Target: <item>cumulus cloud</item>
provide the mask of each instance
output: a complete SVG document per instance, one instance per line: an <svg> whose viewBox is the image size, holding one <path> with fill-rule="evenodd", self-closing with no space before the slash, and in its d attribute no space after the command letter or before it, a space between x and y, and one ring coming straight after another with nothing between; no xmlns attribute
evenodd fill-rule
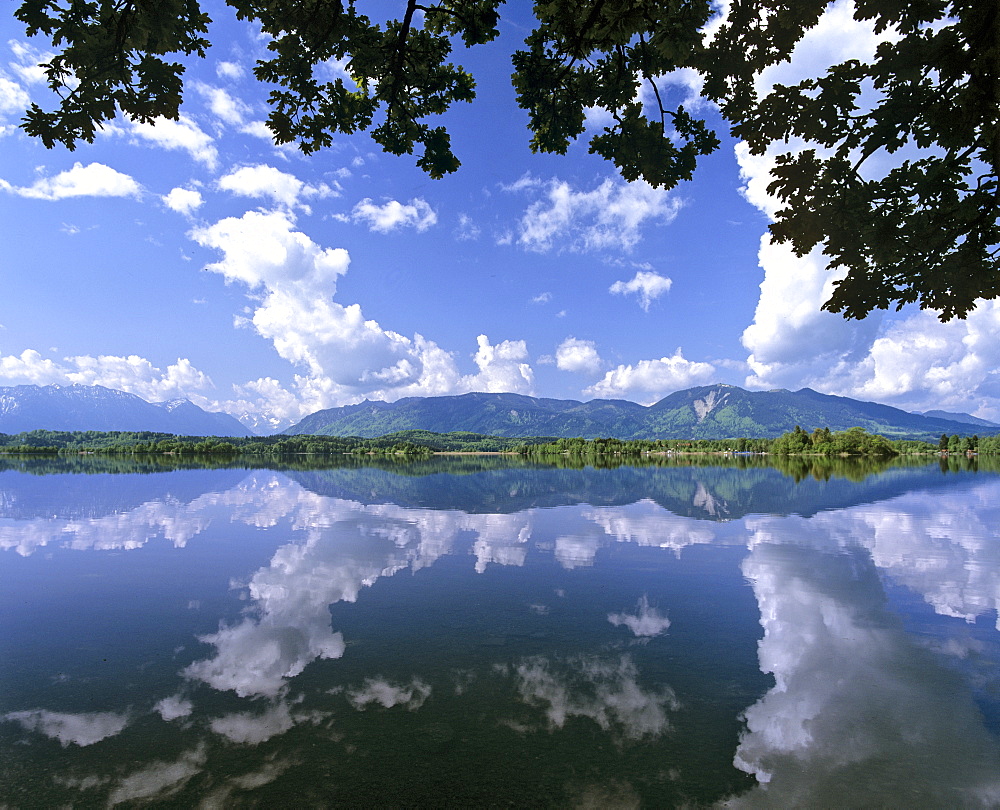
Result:
<svg viewBox="0 0 1000 810"><path fill-rule="evenodd" d="M138 138L163 149L185 151L195 160L214 170L218 160L218 153L212 137L201 130L193 120L182 113L177 121L160 117L151 123L131 122L131 133Z"/></svg>
<svg viewBox="0 0 1000 810"><path fill-rule="evenodd" d="M528 356L526 344L523 340L512 341L506 340L493 346L486 335L479 335L477 339L478 349L473 359L480 370L478 374L462 378L459 388L469 391L494 392L503 392L531 394L533 385L533 371L526 361Z"/></svg>
<svg viewBox="0 0 1000 810"><path fill-rule="evenodd" d="M626 626L636 637L645 638L651 638L663 634L670 627L671 623L668 617L650 605L647 596L643 595L637 603L637 614L630 614L625 612L608 614L608 621L615 626Z"/></svg>
<svg viewBox="0 0 1000 810"><path fill-rule="evenodd" d="M22 197L46 200L58 200L67 198L87 196L102 197L139 197L142 188L131 176L117 171L101 163L91 163L85 167L77 161L71 169L61 172L53 177L42 177L30 186L24 187L15 187L0 179L0 188Z"/></svg>
<svg viewBox="0 0 1000 810"><path fill-rule="evenodd" d="M237 195L258 198L268 198L275 203L290 209L300 206L308 212L308 207L300 204L302 198L322 198L336 195L336 191L326 184L313 185L307 184L291 174L263 164L237 168L217 181L218 188Z"/></svg>
<svg viewBox="0 0 1000 810"><path fill-rule="evenodd" d="M557 367L561 370L573 372L596 373L601 369L602 361L597 351L594 341L583 340L568 336L557 348L555 358Z"/></svg>
<svg viewBox="0 0 1000 810"><path fill-rule="evenodd" d="M478 349L474 357L478 373L462 376L452 355L419 334L409 338L364 318L359 304L344 305L334 301L337 279L347 271L351 259L345 249L322 248L295 227L290 212L251 212L194 230L190 236L199 244L223 252L223 258L205 268L248 286L255 306L247 323L272 343L279 355L305 371L295 379L295 394L310 410L357 402L365 398L391 400L401 397L479 391L531 392L533 377L524 341L503 341L493 346L484 334L477 339Z"/></svg>
<svg viewBox="0 0 1000 810"><path fill-rule="evenodd" d="M418 336L412 340L380 327L375 321L365 320L358 305L344 306L333 301L337 279L347 271L350 260L347 250L322 248L295 228L289 215L281 212L249 212L240 218L227 218L211 226L195 230L191 235L199 244L222 251L225 258L205 268L223 275L227 281L244 283L253 290L262 290L250 321L261 336L272 341L279 355L309 372L309 379L300 381L310 395L324 401L350 398L354 394L368 394L381 389L393 389L423 383L427 391L433 390L435 380L421 376L425 371L432 375L435 362L450 362L436 347Z"/></svg>
<svg viewBox="0 0 1000 810"><path fill-rule="evenodd" d="M980 302L964 321L956 319L944 325L929 311L920 312L888 326L854 367L849 388L853 395L865 399L876 399L916 410L935 408L975 412L987 418L1000 419L1000 408L995 403L1000 390L1000 301Z"/></svg>
<svg viewBox="0 0 1000 810"><path fill-rule="evenodd" d="M774 245L766 235L762 238L759 256L765 275L753 322L744 331L741 342L749 349L747 387L765 389L811 387L828 393L881 402L914 411L937 409L971 413L991 420L1000 417L995 398L1000 389L997 369L1000 365L1000 302L980 302L966 319L941 323L933 312L908 310L894 318L874 314L861 322L847 320L819 309L828 296L834 280L818 250L799 258L785 245Z"/></svg>
<svg viewBox="0 0 1000 810"><path fill-rule="evenodd" d="M554 178L544 185L527 176L505 190L538 193L544 190L544 197L530 204L519 225L517 243L526 249L538 252L546 252L556 247L577 251L610 250L630 250L640 241L642 228L649 224L669 224L681 209L682 202L665 190L655 188L644 182L627 183L620 180L607 179L590 191L576 191L568 183Z"/></svg>
<svg viewBox="0 0 1000 810"><path fill-rule="evenodd" d="M805 257L796 257L787 245L775 245L767 234L762 238L758 255L764 277L754 319L744 332L741 340L750 353L747 360L750 371L745 383L750 388L798 387L807 386L829 393L888 403L909 410L940 409L969 412L988 419L1000 416L995 398L998 388L996 350L1000 311L995 302L980 302L966 320L941 324L932 313L908 307L898 315L874 313L862 321L849 321L820 309L843 272L831 273L819 248ZM852 3L835 3L799 45L791 61L766 69L757 80L757 92L766 92L776 83L793 84L805 77L818 75L829 65L851 58L869 59L881 41L896 35L890 30L877 35L870 24L854 21ZM763 155L750 155L745 143L735 147L747 200L773 220L780 203L767 191L776 154L809 146L802 143L778 144Z"/></svg>
<svg viewBox="0 0 1000 810"><path fill-rule="evenodd" d="M36 710L11 712L3 716L4 721L19 723L26 730L40 733L47 737L58 740L63 747L70 745L89 746L109 737L117 735L127 726L129 719L127 715L107 712L72 714L36 709Z"/></svg>
<svg viewBox="0 0 1000 810"><path fill-rule="evenodd" d="M630 281L615 281L608 290L613 294L628 295L635 295L639 297L640 305L644 311L648 312L651 304L657 298L669 291L672 285L672 280L651 270L639 270Z"/></svg>
<svg viewBox="0 0 1000 810"><path fill-rule="evenodd" d="M621 365L605 374L604 378L585 390L583 394L599 398L635 398L647 404L657 401L668 393L708 382L715 375L715 368L709 363L685 360L679 347L673 356L652 360L643 360L634 365Z"/></svg>
<svg viewBox="0 0 1000 810"><path fill-rule="evenodd" d="M17 355L0 356L0 380L5 384L31 384L40 385L61 384L99 385L132 393L146 400L155 402L176 398L187 398L195 392L213 388L212 380L207 375L196 368L186 359L179 359L164 370L155 366L147 359L134 355L125 357L106 355L96 357L85 355L64 358L63 364L44 357L36 350L28 349Z"/></svg>
<svg viewBox="0 0 1000 810"><path fill-rule="evenodd" d="M262 433L278 432L289 426L307 413L306 406L296 394L288 390L278 381L270 377L266 377L233 386L234 398L219 402L219 409L233 415L253 430Z"/></svg>
<svg viewBox="0 0 1000 810"><path fill-rule="evenodd" d="M193 710L193 706L192 702L181 695L174 695L161 700L155 705L154 710L161 716L164 721L170 721L190 716Z"/></svg>
<svg viewBox="0 0 1000 810"><path fill-rule="evenodd" d="M404 204L394 200L390 200L381 205L377 205L368 197L357 203L349 216L339 215L339 219L367 225L372 232L386 233L404 227L413 227L419 232L425 231L437 222L437 214L423 198L415 198Z"/></svg>
<svg viewBox="0 0 1000 810"><path fill-rule="evenodd" d="M92 517L81 517L71 509L68 513L54 515L50 513L0 526L0 549L13 551L27 557L50 544L75 551L115 551L140 549L153 538L160 538L178 548L185 547L190 540L206 530L220 513L239 509L259 515L267 512L259 503L261 496L253 478L244 482L246 489L222 496L212 492L186 503L159 492L132 509L122 510L117 506L109 506L103 514L94 501L87 507ZM161 700L155 708L165 718L183 710L186 702L179 696Z"/></svg>
<svg viewBox="0 0 1000 810"><path fill-rule="evenodd" d="M255 609L252 616L202 639L217 648L214 657L194 663L183 672L186 677L202 681L219 690L232 690L243 696L279 697L289 680L317 658L339 658L346 648L341 634L330 627L329 604L340 601L355 602L361 590L383 576L389 576L412 565L414 569L428 565L451 548L458 533L488 522L487 517L377 505L369 506L320 496L270 475L250 487L242 486L230 494L242 506L234 510L244 522L270 526L283 518L307 533L306 542L285 544L275 552L270 564L255 572L248 587ZM413 693L406 701L425 690L413 685ZM378 692L388 700L391 689ZM352 536L360 542L343 542ZM405 692L410 687L394 685Z"/></svg>
<svg viewBox="0 0 1000 810"><path fill-rule="evenodd" d="M238 218L229 217L207 227L198 228L191 232L192 238L200 245L222 251L225 257L220 261L209 265L205 269L223 275L227 282L241 282L253 289L265 288L269 290L284 289L299 291L309 295L333 295L336 289L336 279L347 271L350 259L346 249L322 249L304 234L294 229L294 221L289 214L282 212L261 212L251 211Z"/></svg>
<svg viewBox="0 0 1000 810"><path fill-rule="evenodd" d="M166 206L172 210L186 216L190 216L199 208L203 205L204 201L201 193L196 190L177 187L161 198Z"/></svg>

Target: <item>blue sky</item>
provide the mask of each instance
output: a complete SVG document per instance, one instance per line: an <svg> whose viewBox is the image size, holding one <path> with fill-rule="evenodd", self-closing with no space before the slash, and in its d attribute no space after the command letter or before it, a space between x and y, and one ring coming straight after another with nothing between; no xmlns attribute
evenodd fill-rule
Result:
<svg viewBox="0 0 1000 810"><path fill-rule="evenodd" d="M668 192L621 180L611 164L588 153L584 137L563 156L531 154L526 114L515 105L508 58L531 29L526 3L507 7L499 41L454 56L476 76L479 99L443 116L463 167L443 180L432 180L414 165L415 157L386 155L364 134L335 137L333 147L310 156L272 144L264 127L266 90L250 74L255 60L266 53L266 41L222 6L211 6L213 49L189 65L182 118L145 126L119 118L90 145L47 150L16 127L28 100L52 107L38 64L46 58L46 42L28 39L8 8L0 36L0 201L4 249L0 258L0 385L85 383L125 389L152 401L186 397L209 410L226 410L261 428L280 427L318 409L368 400L495 390L573 399L620 398L649 403L689 386L725 381L753 389L809 387L913 410L941 408L1000 420L1000 307L983 302L966 321L940 325L932 314L911 308L850 323L819 309L833 280L818 253L799 259L764 236L775 202L765 193L772 154L754 158L729 136L712 107L697 105L723 136L723 148L702 162L694 180ZM878 38L851 19L849 6L838 2L792 60L759 78L762 87L874 49ZM683 74L658 80L672 99L692 98L697 79ZM594 110L589 132L600 130L603 112ZM385 16L398 16L397 3L384 3Z"/></svg>

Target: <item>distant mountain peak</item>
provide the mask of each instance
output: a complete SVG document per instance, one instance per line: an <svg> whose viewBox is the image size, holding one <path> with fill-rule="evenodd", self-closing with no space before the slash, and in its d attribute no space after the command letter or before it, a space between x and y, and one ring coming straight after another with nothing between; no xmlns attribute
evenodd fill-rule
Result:
<svg viewBox="0 0 1000 810"><path fill-rule="evenodd" d="M208 412L185 399L178 399L163 403L151 403L132 393L97 385L74 384L66 386L53 384L45 386L31 385L0 387L0 432L11 434L40 429L49 430L151 431L196 436L249 436L252 432L229 414Z"/></svg>
<svg viewBox="0 0 1000 810"><path fill-rule="evenodd" d="M932 418L947 419L953 421L971 425L990 427L1000 427L1000 424L965 413L959 412L958 413L939 410L930 410L921 415Z"/></svg>

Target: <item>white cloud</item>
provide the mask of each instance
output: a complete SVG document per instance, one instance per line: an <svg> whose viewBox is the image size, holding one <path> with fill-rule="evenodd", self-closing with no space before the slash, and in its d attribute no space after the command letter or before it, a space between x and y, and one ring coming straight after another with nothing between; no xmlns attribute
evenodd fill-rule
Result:
<svg viewBox="0 0 1000 810"><path fill-rule="evenodd" d="M271 376L233 386L233 391L236 398L218 403L218 408L234 416L253 430L263 433L277 432L291 425L307 413L308 406L303 404L295 394L289 391Z"/></svg>
<svg viewBox="0 0 1000 810"><path fill-rule="evenodd" d="M481 230L467 214L461 213L459 217L458 225L454 231L456 239L460 241L469 241L478 239L481 234Z"/></svg>
<svg viewBox="0 0 1000 810"><path fill-rule="evenodd" d="M882 402L911 410L942 409L969 412L985 418L1000 418L995 398L1000 389L996 368L1000 367L1000 304L982 301L965 319L942 324L931 311L904 310L900 315L873 314L859 323L821 309L841 274L831 274L819 248L800 258L786 245L777 245L765 234L758 254L764 277L754 319L741 336L743 344L750 352L747 361L750 371L745 384L750 388L800 387L807 386L828 393ZM772 159L751 157L744 146L736 149L749 200L772 217L778 204L765 193Z"/></svg>
<svg viewBox="0 0 1000 810"><path fill-rule="evenodd" d="M601 369L602 361L596 349L594 341L583 340L568 336L557 348L555 358L557 367L561 370L573 372L596 373Z"/></svg>
<svg viewBox="0 0 1000 810"><path fill-rule="evenodd" d="M651 270L639 270L632 279L626 282L620 280L613 283L608 290L613 294L630 295L637 295L640 300L640 306L648 313L651 304L657 298L669 291L672 285L672 280Z"/></svg>
<svg viewBox="0 0 1000 810"><path fill-rule="evenodd" d="M417 678L413 679L409 684L394 684L381 677L366 678L362 687L358 689L347 691L347 698L356 710L364 710L369 704L376 703L387 709L399 705L403 706L411 711L419 709L431 694L431 687Z"/></svg>
<svg viewBox="0 0 1000 810"><path fill-rule="evenodd" d="M274 138L274 134L268 127L265 121L261 120L255 120L247 123L239 129L242 133L268 141L273 144Z"/></svg>
<svg viewBox="0 0 1000 810"><path fill-rule="evenodd" d="M185 677L203 682L220 691L232 690L241 697L260 696L275 698L282 693L288 679L300 673L308 663L317 658L335 659L342 656L345 648L342 634L331 631L328 615L324 621L315 613L301 618L290 616L284 620L279 616L277 622L266 614L262 621L246 619L237 625L221 628L217 633L200 637L200 641L217 647L216 657L192 663L182 673Z"/></svg>
<svg viewBox="0 0 1000 810"><path fill-rule="evenodd" d="M500 188L504 191L511 192L518 192L526 190L533 190L542 188L546 183L539 178L535 178L530 172L525 172L518 180L513 183L508 185L500 184Z"/></svg>
<svg viewBox="0 0 1000 810"><path fill-rule="evenodd" d="M241 126L244 122L246 117L251 111L248 105L233 96L224 89L212 86L205 83L197 81L191 84L197 92L204 98L213 114L226 123L233 126Z"/></svg>
<svg viewBox="0 0 1000 810"><path fill-rule="evenodd" d="M98 385L129 392L153 402L177 398L190 398L193 393L214 387L211 379L185 359L178 359L176 363L169 365L165 371L155 366L147 359L134 355L126 357L105 355L96 357L85 355L63 358L66 366L44 357L35 350L29 349L18 355L0 356L0 381L6 385L25 384L45 385L56 384L69 385L73 384Z"/></svg>
<svg viewBox="0 0 1000 810"><path fill-rule="evenodd" d="M120 733L128 723L128 715L105 712L73 714L36 709L36 710L11 712L3 716L3 720L18 723L27 730L38 732L50 738L58 740L63 747L70 745L88 746Z"/></svg>
<svg viewBox="0 0 1000 810"><path fill-rule="evenodd" d="M201 130L193 120L182 113L178 120L159 118L152 123L131 122L131 131L135 136L164 149L185 151L195 160L204 164L211 170L217 166L218 154L212 137Z"/></svg>
<svg viewBox="0 0 1000 810"><path fill-rule="evenodd" d="M621 656L617 661L583 656L563 662L554 661L539 657L529 658L518 664L514 671L520 696L529 705L544 709L549 729L560 729L573 717L588 718L619 740L639 740L659 737L669 729L668 712L680 708L673 691L666 687L659 690L644 690L639 684L639 671L629 656Z"/></svg>
<svg viewBox="0 0 1000 810"><path fill-rule="evenodd" d="M716 104L702 95L704 79L694 68L677 68L669 73L653 78L661 97L666 97L672 88L677 88L683 91L684 95L680 102L688 112L703 110L707 108L715 108ZM658 116L659 111L655 94L648 82L644 82L640 87L640 98L644 105L651 107L650 114Z"/></svg>
<svg viewBox="0 0 1000 810"><path fill-rule="evenodd" d="M47 81L44 64L50 61L54 55L50 52L41 51L28 43L11 39L7 43L16 60L8 64L24 83L40 85Z"/></svg>
<svg viewBox="0 0 1000 810"><path fill-rule="evenodd" d="M335 293L337 278L346 272L351 258L345 249L323 249L301 232L294 230L294 221L288 213L249 211L239 218L229 217L207 227L197 228L191 232L191 237L200 245L222 251L225 257L220 261L209 265L205 269L223 275L227 282L241 282L256 290L262 288L272 291L298 292L308 297L331 296Z"/></svg>
<svg viewBox="0 0 1000 810"><path fill-rule="evenodd" d="M152 364L149 360L133 355L127 357L113 356L103 356L93 357L84 355L65 359L77 368L68 375L71 382L89 385L100 385L130 392L150 401L159 401L186 396L188 392L210 389L213 385L210 378L191 364L189 360L181 357L164 371Z"/></svg>
<svg viewBox="0 0 1000 810"><path fill-rule="evenodd" d="M879 43L899 38L891 28L879 34L875 32L871 21L854 20L855 4L847 0L841 0L830 5L815 26L807 32L796 46L791 59L766 68L755 78L755 88L758 94L768 93L775 85L794 85L806 77L820 76L830 66L852 59L868 61L873 59Z"/></svg>
<svg viewBox="0 0 1000 810"><path fill-rule="evenodd" d="M650 638L663 634L671 625L669 618L650 605L647 596L643 595L637 603L637 614L620 613L608 614L608 621L615 626L625 626L629 628L635 637Z"/></svg>
<svg viewBox="0 0 1000 810"><path fill-rule="evenodd" d="M468 391L493 392L505 392L531 394L533 389L533 372L529 364L525 362L528 356L525 341L503 341L495 346L491 345L486 335L479 335L477 341L479 348L473 359L480 370L478 374L463 378L460 387Z"/></svg>
<svg viewBox="0 0 1000 810"><path fill-rule="evenodd" d="M53 177L44 177L27 187L15 187L1 180L0 187L21 197L48 200L57 200L75 197L89 196L100 197L138 197L142 189L134 179L103 164L95 162L85 166L78 162L71 169L61 172Z"/></svg>
<svg viewBox="0 0 1000 810"><path fill-rule="evenodd" d="M759 786L729 803L738 806L813 806L824 803L823 785L836 784L841 806L887 806L898 801L900 779L929 805L994 805L1000 789L995 763L999 754L996 739L988 732L967 686L901 628L898 618L886 611L882 581L868 552L859 552L851 533L841 521L764 518L749 520L751 553L741 565L758 601L763 635L758 646L761 672L773 674L775 685L744 713L746 725L734 758L735 766L756 776ZM917 557L907 543L904 552L911 569ZM901 511L892 508L884 518L897 524ZM916 764L933 762L933 769ZM870 527L860 536L870 538Z"/></svg>
<svg viewBox="0 0 1000 810"><path fill-rule="evenodd" d="M787 245L777 245L766 235L762 238L758 255L764 278L753 321L744 331L741 342L749 350L747 387L762 388L809 386L823 392L882 402L911 410L943 409L969 412L987 418L1000 417L995 397L1000 391L996 345L1000 345L1000 314L996 302L980 302L966 320L941 324L931 312L909 307L896 316L876 312L859 323L820 309L843 272L831 273L819 247L805 257L797 257ZM797 48L792 61L766 69L757 82L759 92L766 92L774 83L793 84L806 76L817 76L829 65L849 58L870 59L879 43L896 35L890 30L876 36L870 23L854 21L852 3L835 3ZM773 220L781 204L767 191L776 154L803 149L807 143L778 144L763 155L752 156L744 143L735 147L747 200Z"/></svg>
<svg viewBox="0 0 1000 810"><path fill-rule="evenodd" d="M204 202L201 193L196 190L177 187L161 198L166 206L172 210L186 216L191 216L193 212L202 206Z"/></svg>
<svg viewBox="0 0 1000 810"><path fill-rule="evenodd" d="M747 362L757 380L747 380L753 387L780 387L789 379L811 379L836 365L839 360L857 354L874 338L881 318L875 315L863 322L849 321L839 315L821 310L822 304L832 292L836 276L829 272L818 248L807 256L797 257L788 245L775 245L766 234L761 240L759 260L765 274L753 321L742 334L743 345L751 352Z"/></svg>
<svg viewBox="0 0 1000 810"><path fill-rule="evenodd" d="M285 733L296 724L285 701L279 701L262 714L246 713L236 713L213 719L210 724L212 731L237 744L257 745L273 737Z"/></svg>
<svg viewBox="0 0 1000 810"><path fill-rule="evenodd" d="M49 384L68 383L68 370L58 365L55 361L45 358L38 352L32 349L26 349L19 355L0 356L0 380L9 385L26 384L45 385Z"/></svg>
<svg viewBox="0 0 1000 810"><path fill-rule="evenodd" d="M305 183L293 175L263 164L238 168L220 178L217 183L218 188L238 195L256 198L266 197L288 209L299 206L301 198L323 197L335 196L337 192L325 184L314 186ZM301 206L308 212L308 206Z"/></svg>
<svg viewBox="0 0 1000 810"><path fill-rule="evenodd" d="M532 303L541 304L547 303L552 300L552 296L551 292L546 291L537 295L532 298Z"/></svg>
<svg viewBox="0 0 1000 810"><path fill-rule="evenodd" d="M419 379L419 358L412 341L363 318L359 305L343 306L333 301L337 278L346 272L351 259L345 249L323 249L296 229L288 215L280 212L249 212L240 218L227 218L209 227L195 230L191 235L199 244L223 251L224 259L205 268L223 275L227 281L245 282L251 289L264 291L250 321L261 336L272 341L280 357L307 369L313 378L313 391L326 388L328 393L346 393L341 387L370 383L357 389L375 390L388 381L390 388Z"/></svg>
<svg viewBox="0 0 1000 810"><path fill-rule="evenodd" d="M530 205L519 224L517 242L525 249L544 253L559 245L573 251L614 250L629 250L640 241L642 228L648 224L667 224L675 218L682 205L680 200L664 190L655 188L644 182L626 183L620 180L607 179L591 191L576 191L566 182L554 178L545 187L545 196ZM529 182L524 177L507 190L540 191L537 181Z"/></svg>
<svg viewBox="0 0 1000 810"><path fill-rule="evenodd" d="M176 761L170 762L158 761L140 769L123 778L109 795L107 803L110 808L125 802L140 800L163 799L173 795L181 790L193 776L200 772L207 759L204 743L192 750L182 753Z"/></svg>
<svg viewBox="0 0 1000 810"><path fill-rule="evenodd" d="M342 305L333 300L337 278L347 271L350 260L347 250L322 248L295 227L288 212L248 212L239 218L228 218L190 234L201 245L221 251L225 258L205 268L248 285L254 293L254 310L248 322L263 337L271 341L279 355L306 371L294 381L304 413L327 407L358 402L365 398L391 400L406 396L428 396L477 390L530 392L533 378L524 341L504 341L494 347L485 335L479 337L475 361L480 371L474 375L460 376L453 356L419 334L410 339L363 317L359 304Z"/></svg>
<svg viewBox="0 0 1000 810"><path fill-rule="evenodd" d="M716 535L711 522L677 515L668 511L654 501L643 499L632 504L614 507L594 507L584 512L583 516L601 528L605 534L618 542L636 543L641 546L670 549L677 553L692 545L724 542L724 538ZM713 502L717 500L700 484L695 489L692 505L715 517L725 516L728 512Z"/></svg>
<svg viewBox="0 0 1000 810"><path fill-rule="evenodd" d="M193 705L191 701L182 697L181 695L174 695L161 700L155 705L154 710L159 713L163 720L168 722L173 720L190 716L193 710Z"/></svg>
<svg viewBox="0 0 1000 810"><path fill-rule="evenodd" d="M643 360L634 365L621 365L607 373L603 379L584 391L585 395L601 398L635 398L647 404L657 401L668 393L708 382L715 375L715 368L709 363L685 360L679 348L673 356L650 360Z"/></svg>
<svg viewBox="0 0 1000 810"><path fill-rule="evenodd" d="M0 115L5 116L9 114L16 116L22 115L30 103L30 97L20 84L0 75Z"/></svg>
<svg viewBox="0 0 1000 810"><path fill-rule="evenodd" d="M235 62L227 61L219 61L216 66L216 75L220 78L224 78L230 80L237 80L245 76L246 72L243 66Z"/></svg>
<svg viewBox="0 0 1000 810"><path fill-rule="evenodd" d="M437 223L437 214L423 198L413 198L406 205L394 200L390 200L380 206L374 204L370 198L366 198L357 203L349 216L338 216L343 221L351 221L367 225L372 232L387 233L400 227L413 227L420 233Z"/></svg>

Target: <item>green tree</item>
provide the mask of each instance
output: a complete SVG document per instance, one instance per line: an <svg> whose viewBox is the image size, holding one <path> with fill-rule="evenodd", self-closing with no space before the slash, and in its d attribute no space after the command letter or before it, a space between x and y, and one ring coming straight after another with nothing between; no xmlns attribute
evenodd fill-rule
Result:
<svg viewBox="0 0 1000 810"><path fill-rule="evenodd" d="M654 79L679 68L693 68L704 76L704 95L717 102L732 131L758 155L775 143L798 138L813 147L779 156L770 191L782 201L771 233L801 256L821 244L832 268L847 271L824 306L851 319L906 302L938 310L942 320L965 316L979 298L1000 297L1000 28L995 0L948 0L902 3L891 0L855 0L854 16L887 37L870 61L846 60L816 78L760 94L754 80L764 68L783 62L831 4L826 0L732 0L728 17L710 41L702 34L713 10L709 0L536 0L536 26L512 57L517 103L528 112L533 150L562 153L583 131L587 108L607 109L613 122L590 140L590 150L612 161L624 178L669 188L692 176L698 158L718 148L718 139L705 122L661 95ZM401 18L379 23L360 13L352 0L226 0L239 19L256 23L269 39L270 58L259 60L253 73L272 86L268 125L279 143L295 142L307 153L331 145L334 134L367 130L382 149L398 155L421 151L416 163L435 178L459 168L446 128L427 122L456 102L475 99L475 78L449 59L456 44L473 47L497 38L501 0L406 1ZM46 36L56 52L46 67L49 86L61 96L54 111L31 105L22 127L49 146L93 140L100 125L122 112L138 121L178 117L183 95L183 57L206 56L209 18L196 0L24 0L15 13L29 34ZM331 59L345 62L354 83L325 78L319 66ZM636 101L642 83L650 84L653 105ZM906 146L906 159L893 159Z"/></svg>

